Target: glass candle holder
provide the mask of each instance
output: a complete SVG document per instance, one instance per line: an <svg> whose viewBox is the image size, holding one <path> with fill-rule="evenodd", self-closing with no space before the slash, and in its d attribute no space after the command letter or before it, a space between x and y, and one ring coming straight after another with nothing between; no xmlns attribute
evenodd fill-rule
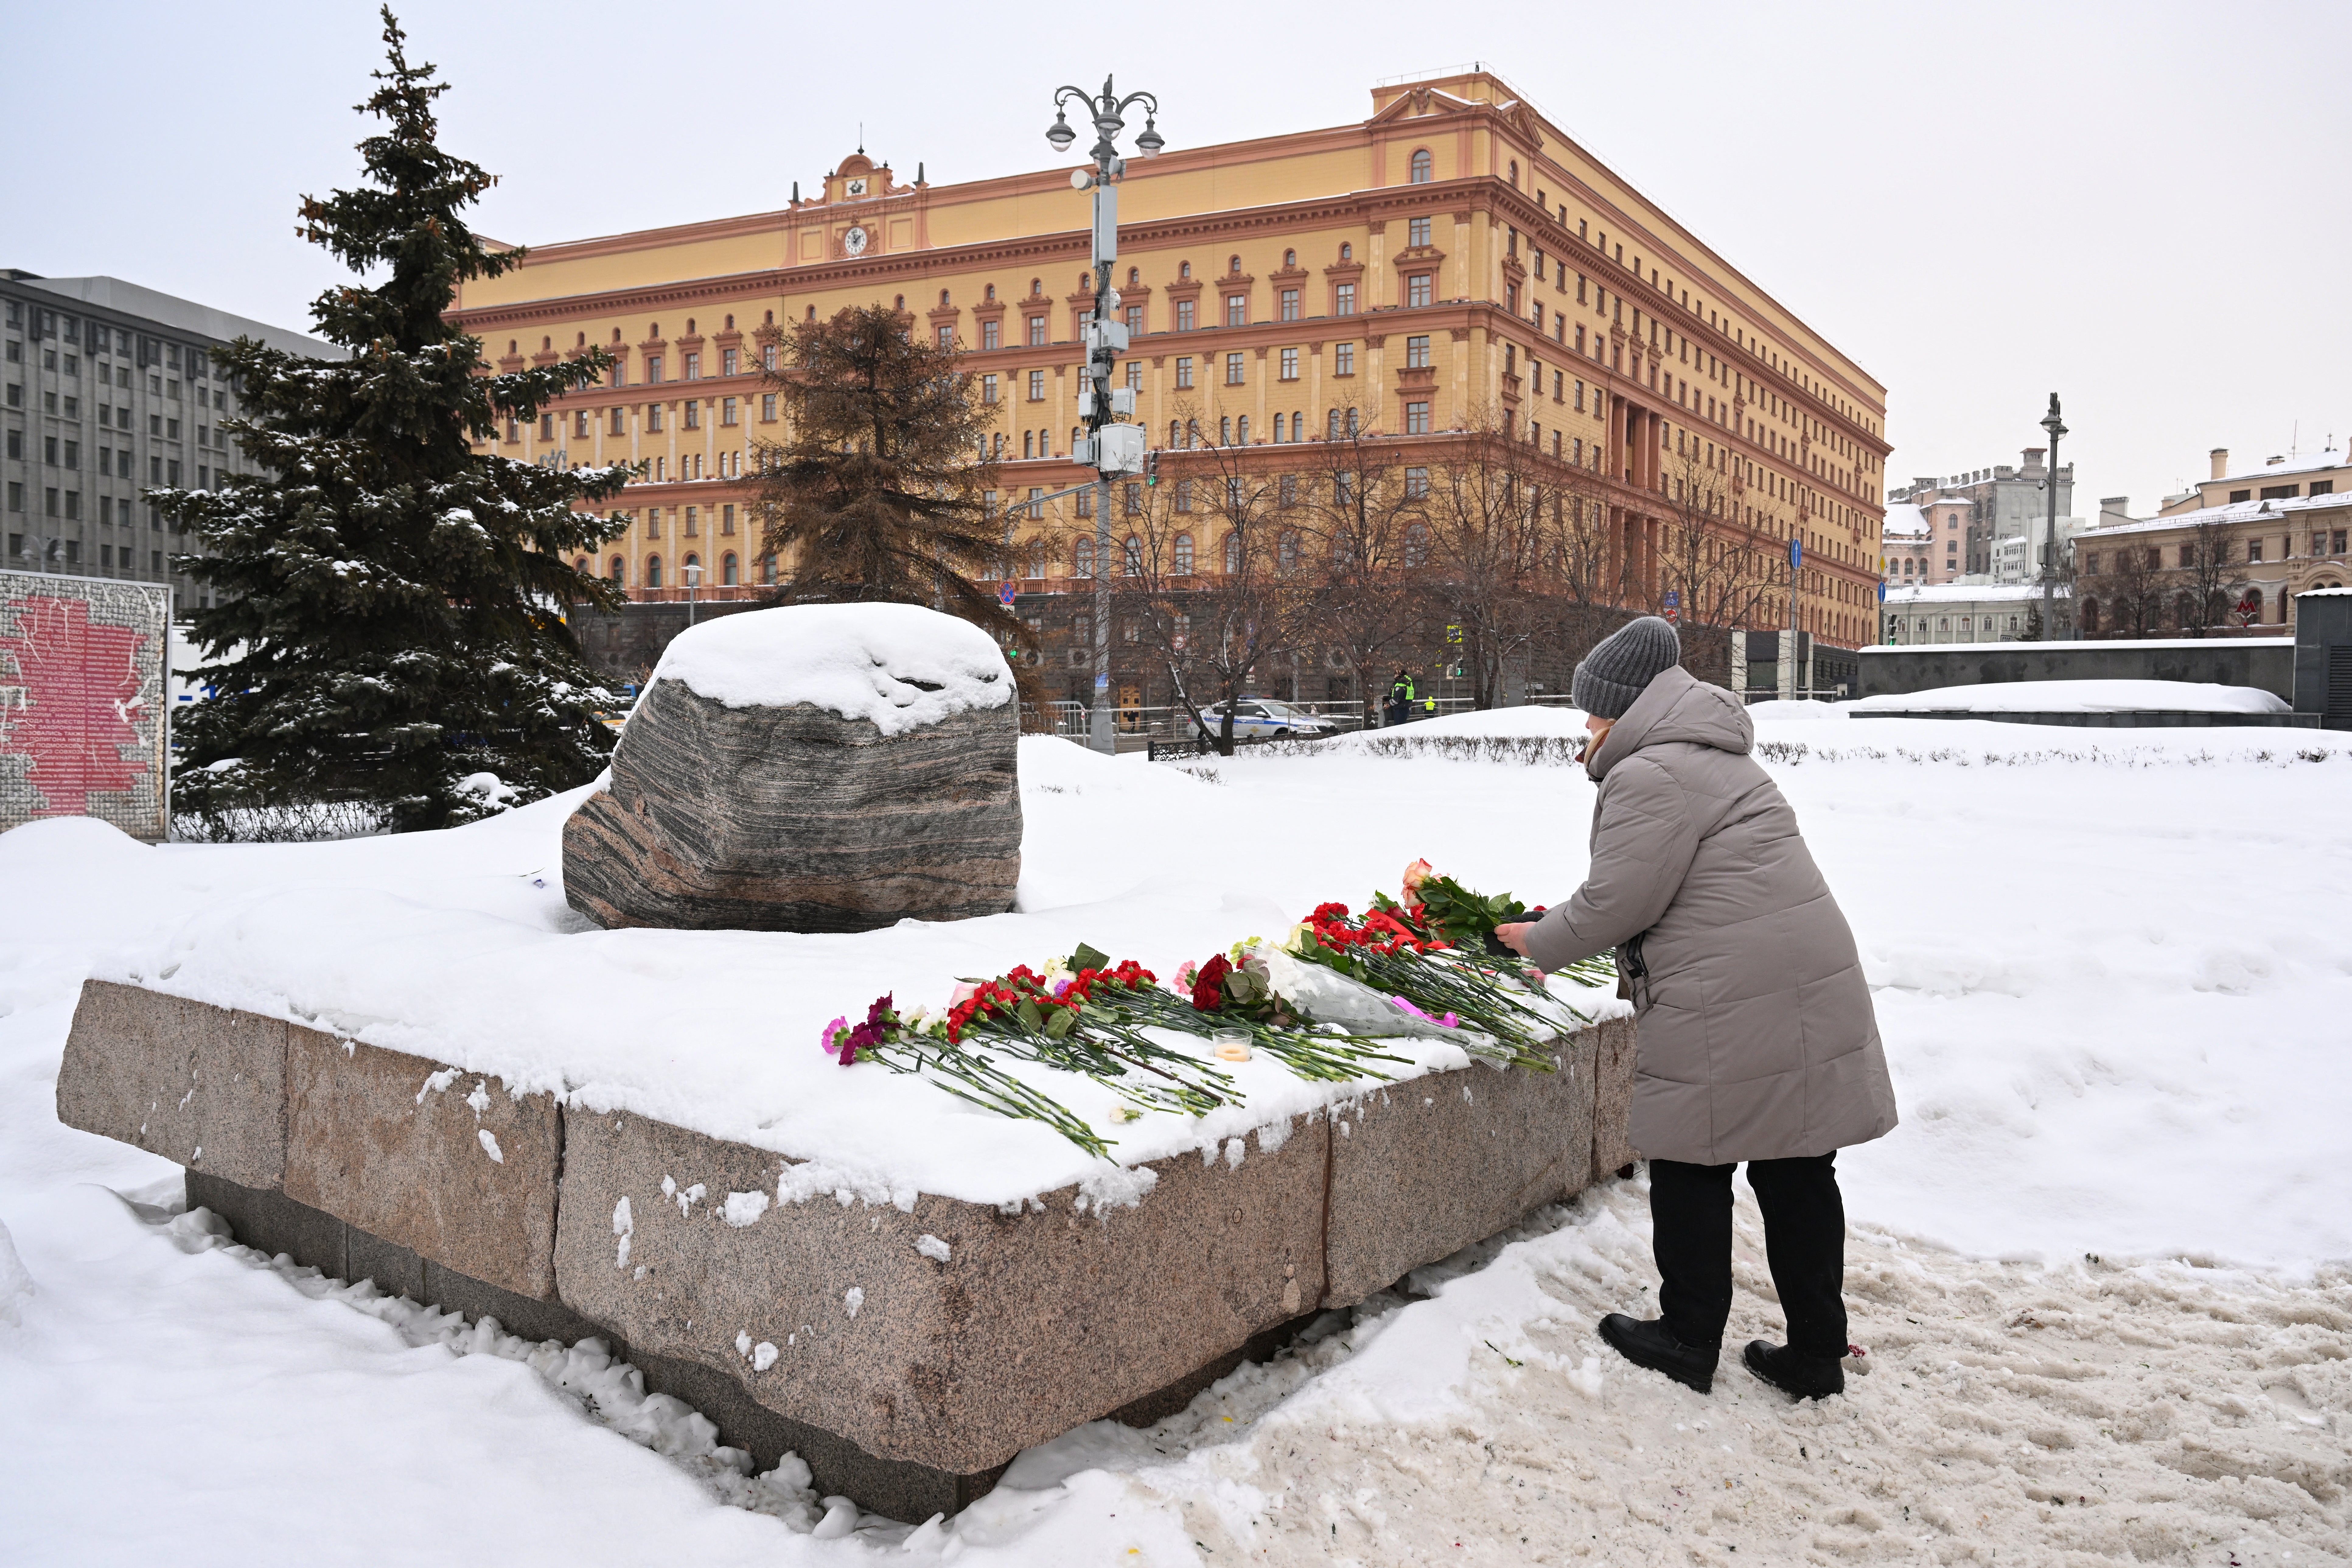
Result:
<svg viewBox="0 0 2352 1568"><path fill-rule="evenodd" d="M1251 1031L1240 1028L1219 1028L1212 1037L1214 1056L1219 1060L1230 1062L1244 1062L1251 1058Z"/></svg>

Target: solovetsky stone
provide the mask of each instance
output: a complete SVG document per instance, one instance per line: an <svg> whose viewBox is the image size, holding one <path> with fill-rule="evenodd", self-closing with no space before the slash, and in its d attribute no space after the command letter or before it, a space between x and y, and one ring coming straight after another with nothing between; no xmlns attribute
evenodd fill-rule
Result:
<svg viewBox="0 0 2352 1568"><path fill-rule="evenodd" d="M695 629L673 642L630 719L615 753L608 788L593 795L566 824L562 840L566 899L602 925L840 931L881 928L906 917L950 921L1008 910L1019 872L1022 826L1017 773L1018 710L1011 672L992 640L975 626L914 605L801 605L739 615Z"/></svg>

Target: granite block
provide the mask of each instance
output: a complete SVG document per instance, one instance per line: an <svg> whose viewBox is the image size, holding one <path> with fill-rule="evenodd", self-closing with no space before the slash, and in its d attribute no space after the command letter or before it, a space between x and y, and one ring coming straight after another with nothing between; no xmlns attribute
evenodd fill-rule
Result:
<svg viewBox="0 0 2352 1568"><path fill-rule="evenodd" d="M349 1228L339 1219L291 1199L279 1190L248 1186L191 1168L184 1175L184 1189L189 1208L205 1207L226 1222L236 1241L274 1257L283 1254L331 1278L348 1279Z"/></svg>
<svg viewBox="0 0 2352 1568"><path fill-rule="evenodd" d="M1634 1018L1625 1017L1608 1021L1599 1026L1600 1042L1595 1106L1592 1180L1613 1175L1641 1157L1630 1142L1629 1122L1637 1064L1637 1029Z"/></svg>
<svg viewBox="0 0 2352 1568"><path fill-rule="evenodd" d="M1543 1203L1559 1201L1589 1184L1592 1140L1595 1031L1589 1028L1553 1046L1558 1069L1550 1073L1473 1065L1387 1086L1332 1111L1327 1256L1328 1305L1352 1305L1421 1266L1496 1233Z"/></svg>
<svg viewBox="0 0 2352 1568"><path fill-rule="evenodd" d="M56 1100L59 1121L250 1186L276 1187L283 1177L286 1023L121 984L89 979L83 986L59 1067Z"/></svg>
<svg viewBox="0 0 2352 1568"><path fill-rule="evenodd" d="M288 1123L285 1187L289 1195L434 1262L531 1299L554 1295L552 1258L563 1125L551 1095L509 1096L499 1079L442 1068L436 1062L295 1026L287 1049Z"/></svg>
<svg viewBox="0 0 2352 1568"><path fill-rule="evenodd" d="M568 1110L555 1274L563 1300L636 1347L726 1373L765 1407L841 1436L874 1457L970 1476L1185 1377L1321 1300L1326 1135L1320 1120L1299 1117L1269 1138L1263 1131L1211 1162L1195 1153L1150 1163L1157 1184L1138 1206L1094 1206L1074 1187L1003 1209L925 1194L908 1211L825 1196L776 1203L781 1157L637 1118Z"/></svg>

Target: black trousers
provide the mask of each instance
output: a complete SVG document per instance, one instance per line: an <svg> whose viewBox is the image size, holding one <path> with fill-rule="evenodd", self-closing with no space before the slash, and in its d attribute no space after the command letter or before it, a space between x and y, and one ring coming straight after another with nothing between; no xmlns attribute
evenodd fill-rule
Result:
<svg viewBox="0 0 2352 1568"><path fill-rule="evenodd" d="M1803 1355L1841 1358L1849 1341L1842 1289L1844 1219L1832 1152L1819 1156L1748 1162L1748 1175L1761 1209L1770 1273L1785 1314L1790 1346ZM1733 1164L1707 1165L1654 1159L1649 1162L1654 1256L1662 1278L1658 1300L1664 1327L1682 1343L1700 1349L1720 1347L1732 1302Z"/></svg>

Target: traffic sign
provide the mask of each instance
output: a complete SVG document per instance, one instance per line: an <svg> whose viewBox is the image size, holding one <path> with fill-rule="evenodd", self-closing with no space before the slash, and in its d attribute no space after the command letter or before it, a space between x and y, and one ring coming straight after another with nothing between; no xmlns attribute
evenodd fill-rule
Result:
<svg viewBox="0 0 2352 1568"><path fill-rule="evenodd" d="M1015 605L1017 597L1017 588L1013 582L1008 580L1001 583L998 592L998 596L1001 605L1009 608Z"/></svg>
<svg viewBox="0 0 2352 1568"><path fill-rule="evenodd" d="M1664 618L1671 623L1678 621L1679 591L1668 589L1664 595Z"/></svg>
<svg viewBox="0 0 2352 1568"><path fill-rule="evenodd" d="M1790 542L1790 558L1792 569L1801 568L1802 563L1802 547L1801 539L1792 536Z"/></svg>

